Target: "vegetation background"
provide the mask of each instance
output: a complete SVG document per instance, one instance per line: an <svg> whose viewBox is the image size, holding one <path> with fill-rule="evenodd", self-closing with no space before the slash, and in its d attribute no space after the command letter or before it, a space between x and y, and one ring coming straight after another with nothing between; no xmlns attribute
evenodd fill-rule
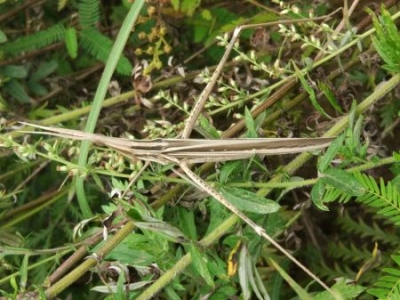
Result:
<svg viewBox="0 0 400 300"><path fill-rule="evenodd" d="M59 0L2 0L0 4L0 120L2 132L0 139L0 289L4 299L188 299L396 299L400 296L399 224L400 218L398 132L400 101L400 37L397 27L399 12L397 1L360 1L355 10L349 9L355 1L234 1L178 0L141 1ZM199 165L193 169L260 225L331 288L327 291L307 276L286 257L244 225L217 202L174 174L171 165L150 164L141 174L143 163L101 146L91 145L87 156L77 142L21 132L20 121L89 130L108 135L148 139L177 137L184 127L184 122L223 55L231 33L238 25L262 24L242 31L217 84L208 100L192 138L338 136L331 147L323 153L253 158L249 160Z"/></svg>

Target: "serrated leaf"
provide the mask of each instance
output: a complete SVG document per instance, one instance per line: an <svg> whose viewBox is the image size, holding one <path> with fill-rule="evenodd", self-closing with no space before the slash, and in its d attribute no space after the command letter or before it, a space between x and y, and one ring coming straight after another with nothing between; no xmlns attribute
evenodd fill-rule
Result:
<svg viewBox="0 0 400 300"><path fill-rule="evenodd" d="M252 192L242 189L230 187L224 187L220 189L221 194L231 203L240 210L253 213L262 214L267 214L275 212L280 208L280 205L273 200L267 199Z"/></svg>
<svg viewBox="0 0 400 300"><path fill-rule="evenodd" d="M328 184L349 195L354 196L360 196L364 194L366 190L362 184L350 173L340 169L331 168L324 171L321 179L324 183Z"/></svg>
<svg viewBox="0 0 400 300"><path fill-rule="evenodd" d="M214 286L214 282L210 273L207 267L207 264L205 260L196 246L192 243L191 245L190 243L190 252L192 260L193 267L196 272L204 279L207 284L208 285L212 287Z"/></svg>

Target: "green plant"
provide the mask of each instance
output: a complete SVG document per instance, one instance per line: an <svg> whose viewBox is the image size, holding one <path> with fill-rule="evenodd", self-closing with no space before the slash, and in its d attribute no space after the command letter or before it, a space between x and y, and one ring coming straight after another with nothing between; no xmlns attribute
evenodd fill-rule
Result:
<svg viewBox="0 0 400 300"><path fill-rule="evenodd" d="M217 202L188 185L186 180L174 175L182 172L170 164L143 163L102 146L85 144L82 149L77 142L22 133L18 123L7 115L1 121L2 126L0 167L2 171L0 230L1 286L4 297L17 298L29 291L42 298L79 291L83 298L147 299L157 295L163 299L204 298L214 299L231 297L288 299L295 296L306 299L351 299L369 296L364 291L376 284L369 292L382 298L397 293L397 255L391 262L388 257L397 251L398 195L398 155L371 151L377 140L371 140L363 125L380 111L369 109L393 89L400 79L397 73L385 82L385 72L376 64L374 74L358 58L360 53L372 55L368 49L373 30L337 32L337 40L330 39L335 30L326 17L308 18L313 11L281 2L282 7L268 4L274 11L262 10L251 1L238 4L246 13L240 16L229 6L196 1L175 1L139 9L143 2L135 0L137 10L131 11L114 44L104 38L110 27L118 29L127 6L104 3L100 10L99 1L59 2L59 7L78 11L78 24L67 17L59 23L65 26L59 40L65 39L66 49L60 54L47 52L57 64L46 65L41 58L35 56L31 70L26 64L11 63L3 66L5 80L20 82L31 98L35 87L27 84L33 81L38 89L60 76L69 82L81 73L72 73L72 69L86 72L93 62L92 57L104 61L111 54L99 84L96 76L84 77L85 82L72 82L70 88L73 98L49 97L55 102L46 106L33 101L26 104L26 111L15 111L23 116L28 115L45 125L80 127L89 113L86 129L116 136L125 131L137 138L175 137L183 128L185 119L193 108L192 95L197 96L211 77L213 58L218 60L229 40L227 36L217 37L220 44L211 46L184 67L166 59L170 55L189 57L186 46L209 46L213 38L238 25L253 24L260 20L274 21L267 27L278 35L270 39L268 30L247 28L234 48L235 57L227 64L200 117L195 134L208 138L234 137L243 133L247 138L306 135L338 137L324 154L303 153L294 159L262 157L230 162L210 163L192 169L277 240L316 275L323 278L329 287L326 291L300 272L288 259ZM113 71L123 60L118 59L124 48L128 57L132 53L149 60L148 68L137 76L151 76L152 87L132 101L134 94L123 76L114 76L123 92L104 101ZM392 19L399 17L383 10L383 23L373 39L386 53L396 39ZM311 169L293 174L317 154L319 177ZM397 62L395 54L387 53L386 70L395 71ZM379 167L391 172L382 179L372 171ZM385 129L390 129L395 119L392 114L384 119ZM88 273L84 288L76 280ZM50 24L52 10L47 8L44 15ZM353 91L355 100L351 106L347 91ZM275 20L279 14L285 16L279 27ZM376 280L383 265L386 275ZM251 48L253 44L268 46L257 50ZM309 208L309 186L314 207ZM132 33L132 23L136 16L139 20ZM6 91L2 97L8 102L11 95ZM124 74L128 74L129 65L123 63ZM180 33L173 30L174 23L179 25ZM154 79L159 69L162 73L159 80ZM43 45L23 51L39 50ZM378 83L372 91L370 81ZM393 101L388 104L395 108L395 92ZM320 53L322 60L312 61ZM12 113L11 104L4 111ZM349 285L349 278L358 281ZM339 277L336 284L329 280ZM80 192L79 201L73 196Z"/></svg>

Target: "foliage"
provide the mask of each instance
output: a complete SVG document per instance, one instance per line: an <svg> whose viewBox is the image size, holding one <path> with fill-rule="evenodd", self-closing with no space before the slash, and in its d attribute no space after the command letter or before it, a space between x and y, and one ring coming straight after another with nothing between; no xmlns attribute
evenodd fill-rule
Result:
<svg viewBox="0 0 400 300"><path fill-rule="evenodd" d="M48 2L34 6L24 1L8 1L0 6L0 19L4 24L0 32L0 84L3 89L0 94L0 229L0 293L7 299L63 297L79 294L82 299L226 299L230 298L255 299L370 299L372 295L381 299L400 298L399 284L400 164L396 126L399 106L399 51L400 39L392 9L382 7L378 16L369 10L375 31L364 28L368 15L345 16L347 24L357 24L357 31L347 25L335 32L339 19L321 15L333 10L333 5L318 1L295 5L285 1L267 1L262 4L251 1L213 2L194 0L148 1L140 12L134 28L123 28L122 22L133 5L127 1L83 0ZM44 125L82 129L89 113L101 108L100 116L94 120L99 133L136 139L177 138L182 131L197 99L203 91L230 42L228 33L240 25L256 25L242 31L215 87L211 91L192 137L214 139L230 137L336 137L328 149L299 155L290 162L291 154L194 165L191 169L289 252L283 253L240 220L212 197L202 192L175 166L158 157L151 162L134 159L125 151L114 151L99 143L90 146L87 163L77 162L81 151L80 142L31 133L32 128L22 128L18 121L36 121ZM102 82L103 65L120 45L117 31L129 37L121 57L115 56L116 73L111 82ZM76 180L84 180L86 201L94 213L88 216L77 204ZM290 253L328 286L320 286L293 263ZM107 89L110 97L98 103L91 100L99 88ZM54 288L63 287L63 294Z"/></svg>

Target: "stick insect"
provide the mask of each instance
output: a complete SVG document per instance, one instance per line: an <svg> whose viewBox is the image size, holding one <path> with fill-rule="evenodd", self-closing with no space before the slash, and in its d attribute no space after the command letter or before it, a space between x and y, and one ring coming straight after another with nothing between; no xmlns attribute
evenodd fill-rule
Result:
<svg viewBox="0 0 400 300"><path fill-rule="evenodd" d="M86 140L97 144L106 146L119 152L130 158L142 160L148 162L155 162L163 164L168 163L173 163L179 166L191 180L193 184L214 198L247 224L258 234L267 240L282 252L314 279L316 280L327 289L330 289L310 271L266 233L265 229L258 225L232 204L225 199L224 196L208 184L190 169L189 164L193 163L225 161L244 159L249 158L255 155L273 155L303 152L322 149L328 146L331 142L333 138L285 138L229 139L209 140L203 139L170 139L140 140L138 141L122 138L109 137L98 134L86 133L81 131L61 128L50 127L27 123L21 123L25 125L44 130L43 134L78 140Z"/></svg>
<svg viewBox="0 0 400 300"><path fill-rule="evenodd" d="M200 96L187 120L186 125L180 139L162 139L143 141L135 141L127 139L115 138L73 130L23 123L23 124L45 130L41 133L72 139L89 141L109 147L129 157L149 162L168 163L172 162L179 166L194 185L206 192L213 197L252 228L255 232L267 240L328 291L329 289L323 282L267 234L267 232L229 202L217 191L191 170L189 164L210 161L223 161L243 159L258 155L273 155L304 152L324 148L328 146L332 140L331 138L303 139L233 139L211 140L194 140L189 137L204 105L217 80L242 29L251 27L262 26L266 24L257 24L259 25L241 26L234 31L224 55L207 85ZM296 20L296 22L327 19L326 17L300 20ZM274 21L268 25L274 25ZM286 21L278 21L282 23Z"/></svg>

